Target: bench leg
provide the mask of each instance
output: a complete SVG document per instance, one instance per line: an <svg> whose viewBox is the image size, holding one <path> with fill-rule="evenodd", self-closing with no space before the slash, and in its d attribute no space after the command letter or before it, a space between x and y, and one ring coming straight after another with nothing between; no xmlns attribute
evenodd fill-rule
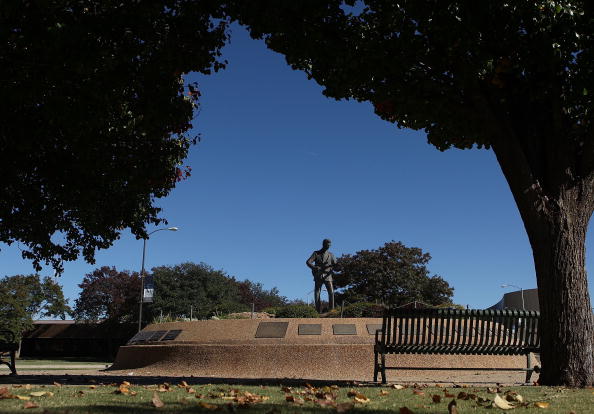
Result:
<svg viewBox="0 0 594 414"><path fill-rule="evenodd" d="M533 372L533 368L531 367L530 358L530 354L529 352L526 356L527 360L527 365L526 378L525 382L528 383L530 383L530 379Z"/></svg>
<svg viewBox="0 0 594 414"><path fill-rule="evenodd" d="M385 353L382 352L381 357L381 368L382 384L386 384L387 383L386 376L386 370L385 357Z"/></svg>
<svg viewBox="0 0 594 414"><path fill-rule="evenodd" d="M378 352L376 351L374 351L374 372L373 381L376 382L377 382L378 370Z"/></svg>
<svg viewBox="0 0 594 414"><path fill-rule="evenodd" d="M12 372L12 375L17 375L16 366L16 351L11 351L11 366L10 368Z"/></svg>

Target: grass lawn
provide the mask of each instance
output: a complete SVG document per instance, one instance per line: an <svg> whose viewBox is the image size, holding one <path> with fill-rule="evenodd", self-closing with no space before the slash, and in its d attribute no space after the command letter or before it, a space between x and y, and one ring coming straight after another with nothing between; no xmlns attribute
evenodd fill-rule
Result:
<svg viewBox="0 0 594 414"><path fill-rule="evenodd" d="M124 382L119 384L64 385L32 386L28 385L0 386L0 413L28 412L49 414L54 413L123 413L127 414L153 412L237 412L249 414L340 413L364 414L369 413L448 413L448 407L454 399L457 405L450 412L491 414L502 409L492 405L496 399L499 405L506 405L497 398L513 400L511 411L518 411L523 414L538 413L592 413L594 408L594 394L592 389L571 389L535 386L490 388L482 387L447 388L441 387L416 387L410 386L400 389L390 387L368 386L340 387L331 385L318 388L310 387L257 386L170 384L144 385L140 386Z"/></svg>
<svg viewBox="0 0 594 414"><path fill-rule="evenodd" d="M17 369L20 367L24 367L34 365L59 365L63 366L72 365L111 365L111 362L95 358L73 357L65 357L57 359L39 359L29 358L17 359L16 362Z"/></svg>

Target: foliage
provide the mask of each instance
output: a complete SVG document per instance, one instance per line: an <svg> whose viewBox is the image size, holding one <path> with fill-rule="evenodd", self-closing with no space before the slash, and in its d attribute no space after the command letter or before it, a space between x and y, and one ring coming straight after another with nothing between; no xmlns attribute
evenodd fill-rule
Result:
<svg viewBox="0 0 594 414"><path fill-rule="evenodd" d="M172 316L171 314L167 314L165 315L161 315L153 317L151 323L155 324L156 323L167 323L185 321L185 318L178 317L176 316Z"/></svg>
<svg viewBox="0 0 594 414"><path fill-rule="evenodd" d="M429 142L441 151L451 148L492 148L515 199L533 250L543 325L548 326L542 337L542 383L550 385L591 386L594 380L592 338L594 334L584 257L586 232L594 207L594 115L592 98L594 89L594 9L588 0L508 1L487 0L478 2L457 0L440 2L429 0L402 1L348 0L261 1L229 0L231 16L250 27L253 38L264 38L269 48L285 55L288 63L322 85L324 94L335 99L352 99L373 104L376 115L399 126L425 131Z"/></svg>
<svg viewBox="0 0 594 414"><path fill-rule="evenodd" d="M348 305L343 308L342 313L343 317L382 317L385 306L377 304L368 302L359 302L357 303L353 303Z"/></svg>
<svg viewBox="0 0 594 414"><path fill-rule="evenodd" d="M145 225L165 222L154 203L155 199L166 196L190 170L180 165L195 138L188 134L200 94L196 85L184 85L182 75L191 71L209 73L225 66L218 57L227 37L225 20L212 20L221 15L217 2L191 2L176 0L157 2L99 0L50 0L41 2L4 1L0 3L0 142L2 157L0 161L0 242L10 244L16 241L23 247L22 257L31 260L38 271L42 261L61 271L63 261L75 260L81 253L88 262L93 263L95 250L109 247L127 226L138 237L146 237Z"/></svg>
<svg viewBox="0 0 594 414"><path fill-rule="evenodd" d="M312 307L307 305L287 305L285 306L277 307L275 314L276 318L315 318L320 317L316 310Z"/></svg>
<svg viewBox="0 0 594 414"><path fill-rule="evenodd" d="M251 296L261 303L283 304L286 299L278 295L278 290L274 288L268 291L264 290L261 284L248 281L238 282L220 270L216 270L205 264L184 263L179 265L157 267L152 270L155 288L153 302L143 304L143 322L160 321L164 315L175 320L187 318L200 319L207 318L213 315L221 316L226 314L251 311ZM114 268L102 267L86 275L79 286L82 290L79 297L75 302L74 317L78 320L95 320L104 319L110 322L130 322L138 320L138 303L140 292L140 275L136 272L118 271Z"/></svg>
<svg viewBox="0 0 594 414"><path fill-rule="evenodd" d="M287 298L279 294L279 291L275 286L269 290L265 290L262 284L258 282L257 283L246 279L245 281L237 282L239 290L240 302L248 306L250 310L253 302L255 311L259 311L265 308L285 305L287 302Z"/></svg>
<svg viewBox="0 0 594 414"><path fill-rule="evenodd" d="M110 322L124 323L138 321L138 307L141 285L140 273L127 271L117 271L115 267L104 266L85 275L82 282L79 286L81 290L79 297L75 301L73 316L76 320L96 321L104 319Z"/></svg>
<svg viewBox="0 0 594 414"><path fill-rule="evenodd" d="M430 276L426 266L431 257L428 253L424 253L420 248L408 247L399 242L388 242L376 250L362 250L353 255L345 254L337 259L340 274L335 277L335 283L338 288L343 288L338 303L343 299L352 303L362 300L369 302L381 301L383 304L399 306L412 301L419 301L434 305L451 302L450 298L453 294L453 290L445 280L438 275Z"/></svg>
<svg viewBox="0 0 594 414"><path fill-rule="evenodd" d="M59 317L63 320L70 311L67 301L64 297L61 286L49 277L41 278L38 274L24 275L6 276L0 279L0 329L12 330L19 339L22 333L33 328L33 317Z"/></svg>
<svg viewBox="0 0 594 414"><path fill-rule="evenodd" d="M232 301L226 301L216 305L213 313L219 317L226 314L245 312L251 312L251 307L245 304Z"/></svg>
<svg viewBox="0 0 594 414"><path fill-rule="evenodd" d="M235 312L246 307L239 303L239 290L234 278L227 276L222 270L215 270L207 264L184 263L179 265L157 267L152 269L155 287L154 300L152 305L153 313L162 312L177 316L189 317L191 312L196 319L207 318L218 312Z"/></svg>

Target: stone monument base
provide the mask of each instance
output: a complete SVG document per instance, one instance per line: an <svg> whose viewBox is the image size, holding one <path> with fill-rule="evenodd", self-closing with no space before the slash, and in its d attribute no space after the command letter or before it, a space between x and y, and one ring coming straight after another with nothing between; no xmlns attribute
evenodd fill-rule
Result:
<svg viewBox="0 0 594 414"><path fill-rule="evenodd" d="M371 381L373 377L373 348L375 329L381 326L381 319L374 318L308 319L216 320L157 324L149 325L126 346L121 347L111 369L131 371L135 374L185 376L223 378L243 378L335 380ZM436 355L388 355L388 366L443 367L459 367L483 369L502 367L525 367L526 361L524 356ZM416 376L427 381L438 376L444 381L456 371L423 371L420 377L418 372L410 372L399 370L388 370L388 382L405 381ZM525 373L509 373L514 382L521 382ZM471 379L476 378L480 383L480 376L485 370L465 374Z"/></svg>

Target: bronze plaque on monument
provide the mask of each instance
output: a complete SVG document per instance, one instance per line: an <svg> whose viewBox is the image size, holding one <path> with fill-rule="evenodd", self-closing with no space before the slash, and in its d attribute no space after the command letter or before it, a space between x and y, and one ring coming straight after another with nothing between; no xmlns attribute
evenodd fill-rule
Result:
<svg viewBox="0 0 594 414"><path fill-rule="evenodd" d="M162 339L161 337L161 341L166 341L175 340L179 335L182 331L183 330L170 330Z"/></svg>
<svg viewBox="0 0 594 414"><path fill-rule="evenodd" d="M139 332L132 338L128 341L128 344L132 344L140 342L146 342L150 336L154 333L150 331L142 331L140 332Z"/></svg>
<svg viewBox="0 0 594 414"><path fill-rule="evenodd" d="M157 330L159 331L153 331L149 332L152 334L147 340L148 342L152 342L159 341L159 339L168 331L161 330Z"/></svg>
<svg viewBox="0 0 594 414"><path fill-rule="evenodd" d="M298 335L321 335L321 324L299 324L298 327Z"/></svg>
<svg viewBox="0 0 594 414"><path fill-rule="evenodd" d="M260 322L256 331L255 338L284 338L285 336L288 325L288 322Z"/></svg>
<svg viewBox="0 0 594 414"><path fill-rule="evenodd" d="M355 324L333 324L333 334L336 335L356 335L356 328Z"/></svg>
<svg viewBox="0 0 594 414"><path fill-rule="evenodd" d="M382 328L382 324L367 324L366 326L367 330L370 335L375 335L375 332L379 330L380 332Z"/></svg>

